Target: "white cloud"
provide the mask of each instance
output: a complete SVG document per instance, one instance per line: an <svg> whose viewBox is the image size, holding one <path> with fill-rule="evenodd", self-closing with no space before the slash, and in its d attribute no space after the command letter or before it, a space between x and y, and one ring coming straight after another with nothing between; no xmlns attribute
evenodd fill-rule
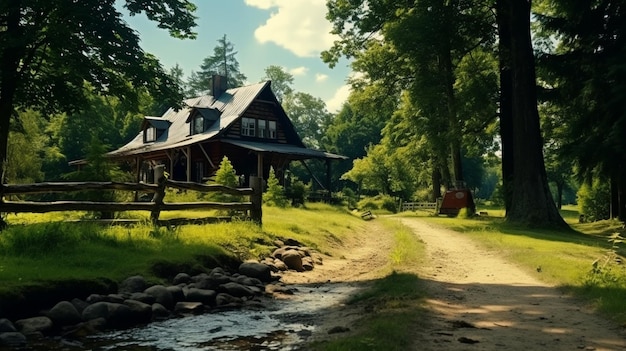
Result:
<svg viewBox="0 0 626 351"><path fill-rule="evenodd" d="M317 73L315 77L316 82L323 82L327 80L330 77L326 74Z"/></svg>
<svg viewBox="0 0 626 351"><path fill-rule="evenodd" d="M342 107L345 102L346 102L351 90L351 85L344 85L335 91L334 96L330 99L326 101L327 108L329 112L334 113L338 112Z"/></svg>
<svg viewBox="0 0 626 351"><path fill-rule="evenodd" d="M288 72L294 76L302 76L306 75L309 70L309 68L302 66L294 68L293 68L288 71Z"/></svg>
<svg viewBox="0 0 626 351"><path fill-rule="evenodd" d="M272 10L269 19L262 25L255 30L255 38L261 43L271 42L292 52L298 57L317 57L321 51L331 48L336 36L329 34L332 26L326 19L326 0L245 0L246 5L265 10Z"/></svg>

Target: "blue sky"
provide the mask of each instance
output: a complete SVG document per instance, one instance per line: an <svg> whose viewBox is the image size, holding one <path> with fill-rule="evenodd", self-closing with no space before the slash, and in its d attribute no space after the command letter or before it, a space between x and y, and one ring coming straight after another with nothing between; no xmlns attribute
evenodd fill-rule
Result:
<svg viewBox="0 0 626 351"><path fill-rule="evenodd" d="M147 20L143 15L125 18L129 25L139 33L143 49L159 58L164 67L169 68L179 64L187 77L193 71L198 71L204 58L212 55L219 39L226 35L228 40L234 45L241 72L247 76L249 84L259 82L264 75L264 70L271 65L281 66L295 77L293 88L297 91L307 93L326 102L329 112L335 112L339 109L349 93L346 81L350 72L347 60L342 60L332 69L320 59L320 52L331 47L334 38L329 32L331 28L330 23L325 19L326 9L324 0L192 0L198 7L196 13L198 26L194 29L198 34L196 40L182 40L169 37L167 31L157 28L156 24Z"/></svg>

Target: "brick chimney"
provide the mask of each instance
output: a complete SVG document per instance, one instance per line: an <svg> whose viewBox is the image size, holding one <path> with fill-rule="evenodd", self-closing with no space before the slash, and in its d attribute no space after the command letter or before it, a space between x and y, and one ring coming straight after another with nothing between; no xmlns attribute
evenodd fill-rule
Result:
<svg viewBox="0 0 626 351"><path fill-rule="evenodd" d="M213 75L212 80L212 87L211 92L214 98L217 99L227 90L227 77L219 75Z"/></svg>

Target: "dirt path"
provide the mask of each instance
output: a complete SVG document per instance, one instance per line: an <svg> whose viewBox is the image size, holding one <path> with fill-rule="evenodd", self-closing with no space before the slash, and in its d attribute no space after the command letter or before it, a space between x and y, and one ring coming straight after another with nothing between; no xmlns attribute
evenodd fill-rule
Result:
<svg viewBox="0 0 626 351"><path fill-rule="evenodd" d="M415 327L415 349L420 351L437 350L455 351L460 350L548 350L552 351L569 350L626 350L626 338L623 332L605 320L595 315L571 297L563 295L556 289L536 279L494 253L481 248L462 234L429 223L416 218L397 218L406 225L426 244L428 258L426 266L416 268L415 273L426 281L430 297L427 301L427 307L431 314L425 327ZM324 264L309 272L289 274L283 277L283 281L290 284L309 284L331 290L343 285L362 287L371 279L377 279L374 267L382 267L388 263L393 237L379 224L372 220L357 241L344 243L345 253L343 257L327 258ZM355 325L364 312L353 307L340 304L318 316L316 331L309 340L329 337L325 332L334 327Z"/></svg>
<svg viewBox="0 0 626 351"><path fill-rule="evenodd" d="M432 225L418 219L402 218L402 222L411 228L426 245L430 263L422 269L420 276L428 281L430 291L428 305L433 315L430 328L416 332L419 341L417 349L422 350L621 350L626 349L626 339L621 331L584 308L572 298L561 294L557 289L539 281L525 272L500 258L496 253L487 251L479 247L462 234Z"/></svg>

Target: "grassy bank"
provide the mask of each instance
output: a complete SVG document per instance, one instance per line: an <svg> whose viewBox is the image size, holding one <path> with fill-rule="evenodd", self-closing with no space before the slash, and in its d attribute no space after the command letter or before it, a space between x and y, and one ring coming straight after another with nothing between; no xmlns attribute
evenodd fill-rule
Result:
<svg viewBox="0 0 626 351"><path fill-rule="evenodd" d="M308 204L306 209L291 209L264 208L264 225L260 227L249 222L239 222L204 225L185 225L170 229L153 227L149 224L140 224L129 227L119 226L104 227L92 224L62 222L68 215L56 213L43 215L8 215L9 227L0 233L0 296L16 296L25 286L53 284L65 280L105 279L117 282L131 275L139 274L156 283L164 281L168 276L182 270L232 264L251 258L258 258L271 252L274 239L292 238L326 253L333 254L336 247L356 227L365 223L360 218L350 215L345 209L321 204ZM207 215L200 213L186 213L181 215L201 217Z"/></svg>

